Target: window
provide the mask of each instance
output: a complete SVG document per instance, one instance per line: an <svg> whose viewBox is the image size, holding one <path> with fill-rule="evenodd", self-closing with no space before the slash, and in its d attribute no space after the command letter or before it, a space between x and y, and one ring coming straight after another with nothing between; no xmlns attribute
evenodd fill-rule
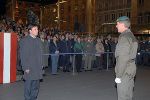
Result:
<svg viewBox="0 0 150 100"><path fill-rule="evenodd" d="M74 18L75 22L78 22L78 15L75 15Z"/></svg>
<svg viewBox="0 0 150 100"><path fill-rule="evenodd" d="M130 8L131 6L131 0L127 0L127 8Z"/></svg>
<svg viewBox="0 0 150 100"><path fill-rule="evenodd" d="M71 12L71 6L68 6L68 12Z"/></svg>
<svg viewBox="0 0 150 100"><path fill-rule="evenodd" d="M130 18L131 15L130 14L132 13L128 12L127 11L127 16Z"/></svg>
<svg viewBox="0 0 150 100"><path fill-rule="evenodd" d="M121 13L119 13L119 17L123 16L123 14Z"/></svg>
<svg viewBox="0 0 150 100"><path fill-rule="evenodd" d="M150 23L150 12L147 17L148 19L148 23Z"/></svg>
<svg viewBox="0 0 150 100"><path fill-rule="evenodd" d="M143 20L141 12L138 16L138 23L141 24L142 24L142 20Z"/></svg>
<svg viewBox="0 0 150 100"><path fill-rule="evenodd" d="M86 9L85 8L85 3L83 3L82 6L82 10Z"/></svg>
<svg viewBox="0 0 150 100"><path fill-rule="evenodd" d="M75 0L75 4L78 4L78 0Z"/></svg>
<svg viewBox="0 0 150 100"><path fill-rule="evenodd" d="M71 19L69 15L68 17L68 23L70 23L70 19Z"/></svg>
<svg viewBox="0 0 150 100"><path fill-rule="evenodd" d="M150 23L150 13L145 13L145 23L148 24Z"/></svg>
<svg viewBox="0 0 150 100"><path fill-rule="evenodd" d="M22 10L19 9L18 12L20 16L22 14Z"/></svg>
<svg viewBox="0 0 150 100"><path fill-rule="evenodd" d="M78 9L78 5L76 4L74 8L75 11L79 10Z"/></svg>
<svg viewBox="0 0 150 100"><path fill-rule="evenodd" d="M116 16L115 14L112 14L112 20L115 20Z"/></svg>
<svg viewBox="0 0 150 100"><path fill-rule="evenodd" d="M19 1L18 6L21 7L22 5L21 1L20 3Z"/></svg>
<svg viewBox="0 0 150 100"><path fill-rule="evenodd" d="M85 15L84 13L80 16L82 16L81 19L82 17L82 22L84 25L85 21Z"/></svg>
<svg viewBox="0 0 150 100"><path fill-rule="evenodd" d="M109 19L109 15L105 15L105 21L108 21Z"/></svg>
<svg viewBox="0 0 150 100"><path fill-rule="evenodd" d="M144 0L138 0L138 6L144 5Z"/></svg>
<svg viewBox="0 0 150 100"><path fill-rule="evenodd" d="M123 0L119 0L119 9L123 8Z"/></svg>
<svg viewBox="0 0 150 100"><path fill-rule="evenodd" d="M99 16L98 18L98 22L101 22L101 18L103 17Z"/></svg>

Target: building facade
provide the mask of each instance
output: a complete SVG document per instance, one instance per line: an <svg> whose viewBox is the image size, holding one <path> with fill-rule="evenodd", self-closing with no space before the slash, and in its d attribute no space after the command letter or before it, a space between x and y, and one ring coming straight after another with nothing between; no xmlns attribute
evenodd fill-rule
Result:
<svg viewBox="0 0 150 100"><path fill-rule="evenodd" d="M135 24L134 24L132 29L136 32L134 33L148 34L150 34L150 9L149 4L150 6L150 1L148 0L137 0L137 4L136 2L137 8L136 15L133 17L137 17L136 20ZM134 0L133 1L134 3Z"/></svg>
<svg viewBox="0 0 150 100"><path fill-rule="evenodd" d="M58 15L57 19L59 24L58 27L61 30L75 32L88 33L86 34L91 33L89 34L95 33L95 17L96 19L95 12L95 0L64 0L66 1L62 0L59 0L57 4L58 10Z"/></svg>
<svg viewBox="0 0 150 100"><path fill-rule="evenodd" d="M123 16L128 16L130 18L131 22L131 28L134 33L144 33L149 30L150 30L149 23L150 25L149 19L150 21L150 9L148 7L149 3L150 4L149 0L96 0L96 17L97 15L96 22L96 32L99 33L115 33L117 32L116 28L116 24L115 24L118 17Z"/></svg>
<svg viewBox="0 0 150 100"><path fill-rule="evenodd" d="M116 25L116 21L118 17L123 16L127 16L130 18L131 22L131 28L133 32L138 34L138 33L142 34L146 33L150 33L150 7L149 9L150 1L148 0L60 0L55 4L50 4L42 6L38 3L33 2L29 2L21 0L8 0L10 1L7 5L7 16L9 16L14 20L17 22L27 24L27 12L31 6L34 10L33 12L38 16L43 27L56 28L56 27L61 30L66 31L83 33L87 34L91 34L98 33L98 34L105 33L117 33Z"/></svg>
<svg viewBox="0 0 150 100"><path fill-rule="evenodd" d="M49 5L42 6L41 9L41 18L40 16L41 20L41 23L44 28L48 27L51 28L56 28L58 23L57 20L57 5L55 4L47 4Z"/></svg>

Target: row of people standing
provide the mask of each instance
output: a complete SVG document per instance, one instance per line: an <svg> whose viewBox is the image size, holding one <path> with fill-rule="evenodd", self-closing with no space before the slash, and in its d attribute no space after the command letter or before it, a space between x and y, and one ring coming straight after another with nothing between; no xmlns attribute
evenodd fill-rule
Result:
<svg viewBox="0 0 150 100"><path fill-rule="evenodd" d="M87 53L104 52L111 52L111 46L108 42L108 39L103 40L102 38L98 38L97 41L98 42L94 41L93 40L91 36L86 37L85 40L81 40L83 39L79 37L77 38L70 38L67 33L64 37L64 35L62 35L59 40L57 36L54 36L50 43L49 47L50 51L49 53L51 54L55 54L56 55L51 55L52 69L52 74L56 74L57 72L58 66L61 70L62 68L64 72L70 72L70 70L72 67L74 62L73 57L73 55L71 54L57 55L57 53ZM96 62L96 66L100 69L106 69L108 63L107 62L107 54L76 54L75 60L75 64L77 72L81 72L81 67L84 68L85 71L91 71L94 63L93 62L93 57L96 57L95 62ZM111 59L111 61L113 61L112 58ZM112 56L108 56L110 57ZM53 69L54 67L54 71Z"/></svg>
<svg viewBox="0 0 150 100"><path fill-rule="evenodd" d="M43 48L44 46L43 54L47 54L64 53L87 53L106 52L113 52L115 51L115 47L117 43L117 37L112 38L112 39L108 37L105 40L102 35L95 40L91 36L81 37L77 37L76 35L68 34L59 35L57 34L54 36L48 36L44 33L41 33L40 36L39 36L42 42ZM52 74L56 74L58 68L63 70L65 72L70 72L72 67L73 67L73 63L75 65L77 72L80 72L82 68L83 69L86 71L91 71L93 67L96 67L101 70L102 69L106 69L107 67L111 67L115 65L115 60L114 53L110 54L106 54L90 54L74 55L76 56L75 59L73 54L61 55L43 55L43 60L44 64L43 68L44 69L49 66L53 67L52 68ZM20 61L21 60L17 60L18 62L19 63ZM17 68L18 69L20 70L20 67ZM43 69L43 74L44 74L44 70ZM20 64L18 64L19 66L21 65ZM19 38L18 41L19 43Z"/></svg>

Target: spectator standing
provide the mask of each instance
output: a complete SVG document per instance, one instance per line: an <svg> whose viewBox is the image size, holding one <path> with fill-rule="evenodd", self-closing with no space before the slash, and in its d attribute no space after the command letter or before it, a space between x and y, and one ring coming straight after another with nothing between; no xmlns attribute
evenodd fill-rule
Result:
<svg viewBox="0 0 150 100"><path fill-rule="evenodd" d="M118 38L116 37L114 37L111 45L111 52L113 52L112 55L112 67L115 67L115 62L116 62L115 58L115 54L116 46L118 42Z"/></svg>
<svg viewBox="0 0 150 100"><path fill-rule="evenodd" d="M107 67L107 66L110 67L110 54L106 52L111 52L111 46L108 42L108 39L105 39L104 42L103 46L104 44L104 51L107 53L104 53L104 66L103 66L105 70Z"/></svg>
<svg viewBox="0 0 150 100"><path fill-rule="evenodd" d="M96 48L96 53L100 53L104 52L104 47L101 41L103 41L99 38L97 39ZM96 58L96 63L99 70L102 70L102 54L95 54Z"/></svg>
<svg viewBox="0 0 150 100"><path fill-rule="evenodd" d="M140 44L141 59L142 65L146 65L146 60L147 62L146 55L144 52L146 52L146 47L147 43L146 45L146 39L143 38L142 42Z"/></svg>
<svg viewBox="0 0 150 100"><path fill-rule="evenodd" d="M55 36L54 36L52 41L50 43L50 53L53 54L57 54L55 55L51 55L52 69L52 75L57 75L58 62L59 56L60 55L56 55L59 53L59 45L57 41L57 37Z"/></svg>
<svg viewBox="0 0 150 100"><path fill-rule="evenodd" d="M146 52L150 52L150 37L148 37L148 41L146 43ZM150 53L147 53L149 54L145 54L147 55L146 58L147 62L146 60L146 65L149 66L150 66Z"/></svg>
<svg viewBox="0 0 150 100"><path fill-rule="evenodd" d="M49 44L47 40L46 39L46 35L47 34L44 33L40 34L40 38L43 46L43 54L48 54L49 52ZM49 55L43 55L43 74L45 77L45 70L47 66L48 68L48 61Z"/></svg>
<svg viewBox="0 0 150 100"><path fill-rule="evenodd" d="M81 72L82 58L82 54L77 54L75 57L75 59L76 69L78 73ZM81 42L80 38L78 36L77 41L74 46L74 52L77 53L83 53L83 44Z"/></svg>

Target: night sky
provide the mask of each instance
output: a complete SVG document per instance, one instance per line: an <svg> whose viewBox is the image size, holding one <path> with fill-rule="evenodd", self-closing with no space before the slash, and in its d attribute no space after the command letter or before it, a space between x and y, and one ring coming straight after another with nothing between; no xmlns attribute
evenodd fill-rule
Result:
<svg viewBox="0 0 150 100"><path fill-rule="evenodd" d="M5 7L7 0L0 0L0 16L2 16L5 12L6 11Z"/></svg>

